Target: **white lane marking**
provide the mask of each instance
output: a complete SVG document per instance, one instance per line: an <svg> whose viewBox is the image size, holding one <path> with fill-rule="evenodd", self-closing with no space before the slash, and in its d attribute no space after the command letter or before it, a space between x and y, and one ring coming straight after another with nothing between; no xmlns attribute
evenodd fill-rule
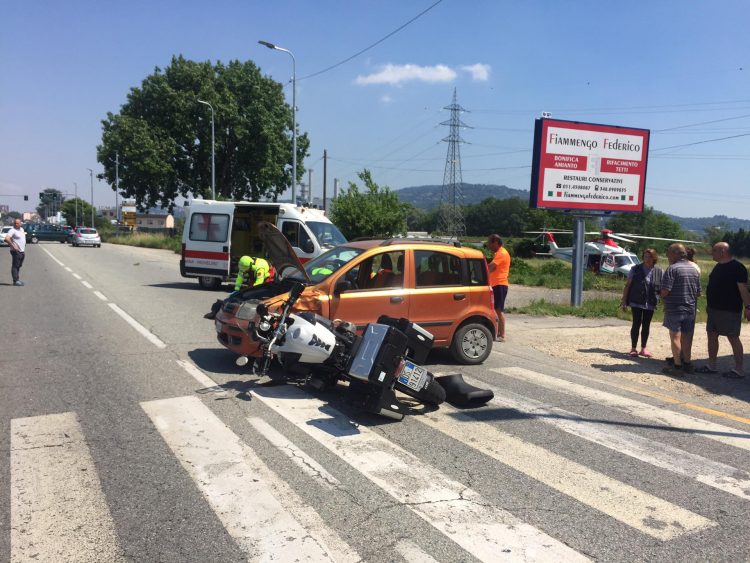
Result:
<svg viewBox="0 0 750 563"><path fill-rule="evenodd" d="M625 412L633 416L653 421L658 423L693 435L707 438L742 449L750 450L750 434L734 428L722 425L670 410L661 406L649 404L611 393L553 377L519 367L508 367L504 368L493 368L491 371L550 389L591 400L600 405L611 407Z"/></svg>
<svg viewBox="0 0 750 563"><path fill-rule="evenodd" d="M400 540L395 544L395 549L408 563L438 563L438 561L422 550L419 546L408 540Z"/></svg>
<svg viewBox="0 0 750 563"><path fill-rule="evenodd" d="M73 273L73 270L69 267L65 266L65 270L66 270L71 273Z"/></svg>
<svg viewBox="0 0 750 563"><path fill-rule="evenodd" d="M94 293L99 299L106 302L108 300L106 296L99 291L95 289Z"/></svg>
<svg viewBox="0 0 750 563"><path fill-rule="evenodd" d="M60 265L60 266L65 267L64 263L63 263L45 248L44 247L44 252L48 254L52 259Z"/></svg>
<svg viewBox="0 0 750 563"><path fill-rule="evenodd" d="M95 466L76 415L71 412L11 420L10 474L11 478L11 529L11 562L42 561L123 561L112 520Z"/></svg>
<svg viewBox="0 0 750 563"><path fill-rule="evenodd" d="M93 289L93 286L88 282L84 280L82 281L81 282L83 286L89 289Z"/></svg>
<svg viewBox="0 0 750 563"><path fill-rule="evenodd" d="M192 363L186 360L176 360L177 364L179 365L189 374L205 388L201 391L210 392L218 396L223 396L227 395L226 391Z"/></svg>
<svg viewBox="0 0 750 563"><path fill-rule="evenodd" d="M586 505L643 533L664 541L671 540L682 535L715 526L715 522L680 507L545 449L498 430L495 426L479 421L451 407L443 405L439 412L426 414L415 419L516 470ZM467 432L467 424L471 424L471 430Z"/></svg>
<svg viewBox="0 0 750 563"><path fill-rule="evenodd" d="M80 280L84 279L81 276L76 273L72 273L72 274L76 279Z"/></svg>
<svg viewBox="0 0 750 563"><path fill-rule="evenodd" d="M206 406L197 397L179 397L140 403L142 407L177 458L198 487L228 532L252 561L356 561L360 558L326 525L315 511L304 503L294 491L282 480Z"/></svg>
<svg viewBox="0 0 750 563"><path fill-rule="evenodd" d="M492 403L515 409L548 424L552 425L566 432L652 465L693 479L707 485L750 501L750 473L736 468L639 435L615 428L605 421L584 420L581 415L533 400L471 378L464 378L471 384L491 389L495 395Z"/></svg>
<svg viewBox="0 0 750 563"><path fill-rule="evenodd" d="M311 477L317 482L323 486L330 489L340 486L340 482L316 461L284 436L264 420L257 417L248 417L248 422L267 440L276 448L285 455L305 473Z"/></svg>
<svg viewBox="0 0 750 563"><path fill-rule="evenodd" d="M166 344L137 321L127 313L115 304L110 302L108 304L116 313L154 345L160 348L166 348Z"/></svg>
<svg viewBox="0 0 750 563"><path fill-rule="evenodd" d="M497 561L500 554L509 559L541 561L587 561L584 556L499 507L494 506L475 491L420 460L412 454L365 427L357 426L341 413L322 402L291 386L255 388L252 394L360 472L367 478L481 561Z"/></svg>

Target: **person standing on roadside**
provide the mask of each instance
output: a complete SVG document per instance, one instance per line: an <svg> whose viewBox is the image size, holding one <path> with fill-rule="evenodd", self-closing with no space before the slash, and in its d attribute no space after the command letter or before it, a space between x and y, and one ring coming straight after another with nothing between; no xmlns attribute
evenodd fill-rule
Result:
<svg viewBox="0 0 750 563"><path fill-rule="evenodd" d="M696 250L691 247L686 247L686 255L688 262L689 260L690 265L697 269L697 270L700 275L701 271L700 267L696 262L694 256L695 255L695 251Z"/></svg>
<svg viewBox="0 0 750 563"><path fill-rule="evenodd" d="M510 254L503 246L502 238L496 234L492 234L488 236L487 246L494 255L492 261L488 264L489 274L489 282L494 294L494 304L496 312L498 316L498 333L495 338L499 342L504 342L505 338L505 321L504 308L509 286L509 272L511 260Z"/></svg>
<svg viewBox="0 0 750 563"><path fill-rule="evenodd" d="M744 265L732 257L730 246L725 242L718 242L712 248L712 257L716 264L710 274L706 291L707 307L707 321L706 325L708 349L708 363L695 370L700 373L718 373L717 360L719 345L719 336L726 336L731 346L735 365L734 369L723 372L722 376L735 379L744 378L743 360L744 352L740 336L743 306L745 319L750 320L750 293L747 286L748 272Z"/></svg>
<svg viewBox="0 0 750 563"><path fill-rule="evenodd" d="M658 302L658 294L661 284L661 280L663 273L662 269L656 265L658 258L656 251L652 248L647 248L642 255L642 263L638 264L631 268L623 292L622 300L620 305L623 311L630 305L632 313L632 324L630 333L631 339L631 348L629 355L633 357L640 355L648 358L653 356L647 349L647 342L649 337L651 321ZM639 332L641 340L641 349L639 353L637 347Z"/></svg>
<svg viewBox="0 0 750 563"><path fill-rule="evenodd" d="M22 227L21 220L17 217L14 222L14 226L8 231L5 237L5 241L9 246L12 259L12 264L11 273L14 286L23 286L24 284L19 277L20 270L24 261L25 257L26 233Z"/></svg>
<svg viewBox="0 0 750 563"><path fill-rule="evenodd" d="M700 275L687 259L685 247L679 243L674 243L667 249L667 256L670 264L663 275L661 284L660 295L664 302L664 317L663 324L669 331L671 347L673 354L672 358L667 358L668 365L661 371L666 374L681 377L684 373L692 371L691 354L696 312L697 299L701 292L700 283Z"/></svg>

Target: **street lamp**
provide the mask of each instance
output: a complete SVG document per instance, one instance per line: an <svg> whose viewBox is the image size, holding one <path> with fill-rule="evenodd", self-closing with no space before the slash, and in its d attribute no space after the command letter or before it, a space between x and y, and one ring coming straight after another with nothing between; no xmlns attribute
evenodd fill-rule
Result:
<svg viewBox="0 0 750 563"><path fill-rule="evenodd" d="M94 196L93 185L93 170L89 168L86 169L89 170L90 174L91 182L91 204L92 208L91 213L91 225L93 229L95 227L94 218L94 199L93 194Z"/></svg>
<svg viewBox="0 0 750 563"><path fill-rule="evenodd" d="M214 108L209 102L201 100L197 100L199 103L207 105L211 110L211 114L212 118L211 122L212 136L212 162L212 199L215 200L216 199L215 186L215 150L214 117Z"/></svg>
<svg viewBox="0 0 750 563"><path fill-rule="evenodd" d="M77 229L78 225L78 207L77 188L77 184L78 183L74 182L75 192L75 201L74 199L75 207L75 225L74 225Z"/></svg>
<svg viewBox="0 0 750 563"><path fill-rule="evenodd" d="M293 65L293 74L292 78L293 92L293 101L292 105L293 117L293 159L292 198L293 205L296 205L297 155L296 117L296 61L293 53L289 50L278 46L272 43L265 41L258 41L258 43L265 46L270 49L281 51L287 53L292 57Z"/></svg>

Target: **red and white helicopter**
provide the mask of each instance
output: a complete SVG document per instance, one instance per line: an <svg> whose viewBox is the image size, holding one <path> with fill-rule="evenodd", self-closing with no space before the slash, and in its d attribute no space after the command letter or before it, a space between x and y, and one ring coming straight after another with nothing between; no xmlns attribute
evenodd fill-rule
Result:
<svg viewBox="0 0 750 563"><path fill-rule="evenodd" d="M603 229L599 231L584 233L588 235L600 235L596 239L584 242L584 263L588 269L604 274L618 274L627 276L631 268L641 262L639 257L635 254L620 246L616 241L635 243L635 239L644 239L697 244L702 244L701 241L695 241L628 234L615 234L611 229ZM550 249L549 253L536 253L540 255L548 255L573 263L573 247L560 247L555 240L554 234L571 235L573 231L547 230L545 231L525 231L529 234L536 234L545 235Z"/></svg>

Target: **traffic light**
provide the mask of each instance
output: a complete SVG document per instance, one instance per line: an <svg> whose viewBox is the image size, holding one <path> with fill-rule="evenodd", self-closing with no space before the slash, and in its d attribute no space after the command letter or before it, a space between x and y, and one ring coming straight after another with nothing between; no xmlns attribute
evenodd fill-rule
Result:
<svg viewBox="0 0 750 563"><path fill-rule="evenodd" d="M22 196L24 197L24 201L28 201L28 195L27 195Z"/></svg>

